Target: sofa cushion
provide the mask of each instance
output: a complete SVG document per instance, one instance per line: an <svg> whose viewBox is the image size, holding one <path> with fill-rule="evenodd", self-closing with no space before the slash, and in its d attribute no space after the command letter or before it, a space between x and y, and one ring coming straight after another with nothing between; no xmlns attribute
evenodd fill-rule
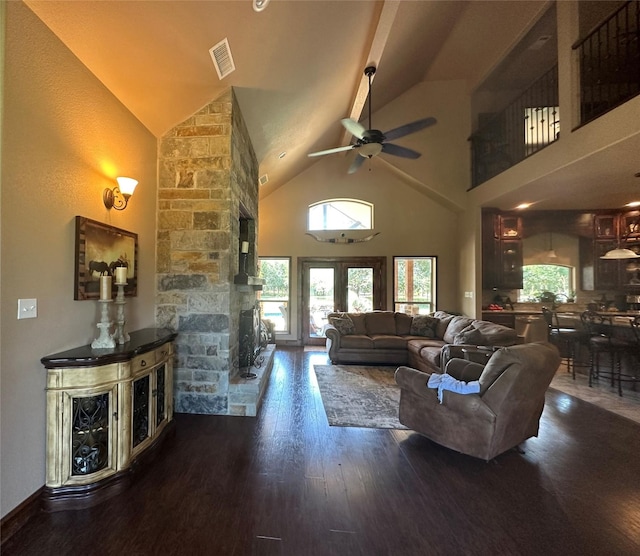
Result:
<svg viewBox="0 0 640 556"><path fill-rule="evenodd" d="M358 335L354 334L341 337L341 341L340 342L341 348L358 349L374 349L373 339L366 335Z"/></svg>
<svg viewBox="0 0 640 556"><path fill-rule="evenodd" d="M407 341L403 337L395 335L374 335L370 338L372 338L375 349L406 349L407 345Z"/></svg>
<svg viewBox="0 0 640 556"><path fill-rule="evenodd" d="M330 319L330 323L339 331L341 335L348 335L355 334L356 332L355 326L351 318L347 315L341 317L334 317Z"/></svg>
<svg viewBox="0 0 640 556"><path fill-rule="evenodd" d="M366 313L365 314L366 330L367 334L371 336L380 334L385 335L396 335L395 315L394 312L388 311L375 311Z"/></svg>
<svg viewBox="0 0 640 556"><path fill-rule="evenodd" d="M474 327L472 323L462 330L455 335L453 344L464 344L481 345L485 345L485 339L482 333L479 329Z"/></svg>
<svg viewBox="0 0 640 556"><path fill-rule="evenodd" d="M515 329L502 325L487 321L477 320L472 323L473 327L477 329L482 334L483 340L481 345L506 346L514 345L517 341L517 333Z"/></svg>
<svg viewBox="0 0 640 556"><path fill-rule="evenodd" d="M436 327L436 336L441 339L443 338L450 323L453 319L455 315L450 314L444 311L437 311L431 315L439 320Z"/></svg>
<svg viewBox="0 0 640 556"><path fill-rule="evenodd" d="M366 330L365 313L348 313L355 327L355 334L364 335L366 334Z"/></svg>
<svg viewBox="0 0 640 556"><path fill-rule="evenodd" d="M409 334L416 336L421 336L429 338L436 338L436 329L439 322L437 318L427 315L417 315L413 317L410 329Z"/></svg>
<svg viewBox="0 0 640 556"><path fill-rule="evenodd" d="M396 335L402 336L409 335L411 329L413 318L412 316L405 313L397 312L395 313L396 329Z"/></svg>
<svg viewBox="0 0 640 556"><path fill-rule="evenodd" d="M451 320L442 338L446 343L455 343L455 338L457 334L463 330L472 323L474 319L468 317L460 316L454 316Z"/></svg>
<svg viewBox="0 0 640 556"><path fill-rule="evenodd" d="M440 368L441 354L441 347L433 346L424 346L420 351L420 357L425 361L437 368Z"/></svg>
<svg viewBox="0 0 640 556"><path fill-rule="evenodd" d="M407 348L414 353L419 354L423 348L428 347L432 347L440 349L445 345L444 341L437 339L426 339L423 338L419 339L409 339L407 342Z"/></svg>

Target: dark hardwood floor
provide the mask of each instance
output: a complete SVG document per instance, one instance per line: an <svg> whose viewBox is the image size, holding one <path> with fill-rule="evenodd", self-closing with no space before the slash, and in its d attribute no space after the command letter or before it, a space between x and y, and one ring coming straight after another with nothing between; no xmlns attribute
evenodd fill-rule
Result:
<svg viewBox="0 0 640 556"><path fill-rule="evenodd" d="M312 364L327 364L326 354L278 348L265 401L257 418L176 415L177 433L126 493L88 510L38 515L7 542L2 556L21 555L350 555L577 555L640 554L640 425L557 391L549 391L539 437L523 443L524 455L512 450L487 463L447 450L410 431L328 427Z"/></svg>

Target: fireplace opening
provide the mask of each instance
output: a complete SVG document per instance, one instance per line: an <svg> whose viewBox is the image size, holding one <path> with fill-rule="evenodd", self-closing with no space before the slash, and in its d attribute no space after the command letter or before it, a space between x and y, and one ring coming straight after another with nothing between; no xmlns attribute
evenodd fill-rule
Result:
<svg viewBox="0 0 640 556"><path fill-rule="evenodd" d="M241 376L245 378L256 378L255 373L251 373L250 369L259 362L258 358L261 350L265 347L266 343L262 341L263 335L263 326L261 320L259 304L254 307L254 308L240 311L239 334L239 367L241 370Z"/></svg>

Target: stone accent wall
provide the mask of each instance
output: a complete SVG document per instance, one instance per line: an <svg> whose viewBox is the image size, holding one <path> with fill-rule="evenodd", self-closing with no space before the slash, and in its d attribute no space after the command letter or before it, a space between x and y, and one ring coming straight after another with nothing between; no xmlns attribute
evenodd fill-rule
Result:
<svg viewBox="0 0 640 556"><path fill-rule="evenodd" d="M233 280L239 266L239 217L258 219L258 163L243 118L231 89L163 136L159 146L159 176L157 238L157 280L156 325L177 331L174 400L176 412L216 414L239 414L229 401L229 383L238 371L238 324L240 311L255 306L255 292L234 285ZM256 252L255 234L250 240L252 254Z"/></svg>

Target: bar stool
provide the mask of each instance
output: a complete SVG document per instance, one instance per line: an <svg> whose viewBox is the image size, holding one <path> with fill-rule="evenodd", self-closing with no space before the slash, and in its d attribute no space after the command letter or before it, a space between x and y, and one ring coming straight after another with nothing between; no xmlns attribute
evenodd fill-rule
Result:
<svg viewBox="0 0 640 556"><path fill-rule="evenodd" d="M622 397L622 380L621 365L623 354L633 354L635 347L635 343L613 335L613 326L611 318L592 311L586 311L581 314L581 320L585 328L589 333L590 364L589 381L589 386L592 387L592 380L597 380L602 376L609 375L609 372L601 372L600 367L600 353L608 353L610 357L610 367L611 387L615 386L616 378L618 382L618 394Z"/></svg>
<svg viewBox="0 0 640 556"><path fill-rule="evenodd" d="M549 342L556 344L560 348L564 347L566 355L567 372L571 373L575 381L575 360L577 353L577 348L582 344L587 344L589 336L588 331L575 328L560 326L559 320L556 312L549 309L543 306L542 313L548 327Z"/></svg>

